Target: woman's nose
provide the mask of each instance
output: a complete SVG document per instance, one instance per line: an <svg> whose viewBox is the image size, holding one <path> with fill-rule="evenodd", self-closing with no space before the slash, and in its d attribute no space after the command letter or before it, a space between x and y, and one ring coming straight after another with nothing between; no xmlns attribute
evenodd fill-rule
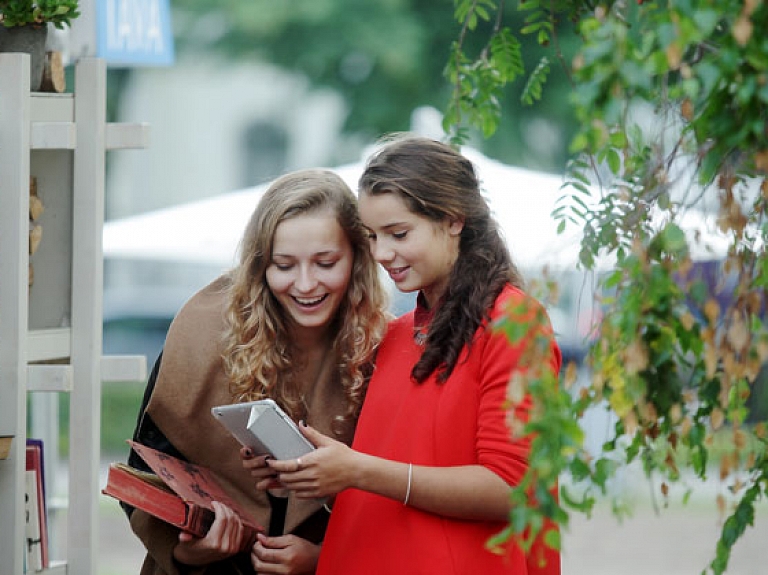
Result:
<svg viewBox="0 0 768 575"><path fill-rule="evenodd" d="M379 263L386 263L394 259L395 252L388 246L386 242L378 241L371 245L372 254L374 259Z"/></svg>
<svg viewBox="0 0 768 575"><path fill-rule="evenodd" d="M295 285L297 289L303 292L310 292L317 286L318 282L316 276L310 268L301 267L295 282Z"/></svg>

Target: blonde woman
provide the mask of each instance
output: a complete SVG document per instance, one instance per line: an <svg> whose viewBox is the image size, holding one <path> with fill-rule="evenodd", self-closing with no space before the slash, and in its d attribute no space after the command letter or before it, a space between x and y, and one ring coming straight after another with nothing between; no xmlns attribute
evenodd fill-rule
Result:
<svg viewBox="0 0 768 575"><path fill-rule="evenodd" d="M362 404L373 355L386 326L386 300L359 216L355 196L339 176L325 170L306 170L284 175L271 185L259 203L241 240L239 265L193 296L174 319L147 388L134 439L214 470L232 493L268 531L255 541L245 539L239 519L225 506L217 506L216 521L203 539L175 529L138 510L129 510L131 526L148 550L141 574L314 573L329 514L320 501L255 490L255 479L270 471L262 456L249 455L210 415L211 406L265 398L275 399L296 421L303 420L343 443L350 444ZM129 463L142 467L133 453Z"/></svg>

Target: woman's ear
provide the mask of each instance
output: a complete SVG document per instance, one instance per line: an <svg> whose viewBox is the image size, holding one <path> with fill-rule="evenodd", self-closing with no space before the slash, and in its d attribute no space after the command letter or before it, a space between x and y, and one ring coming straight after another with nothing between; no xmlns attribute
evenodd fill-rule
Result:
<svg viewBox="0 0 768 575"><path fill-rule="evenodd" d="M449 234L453 236L458 236L462 232L464 224L464 219L455 219L450 221L449 228Z"/></svg>

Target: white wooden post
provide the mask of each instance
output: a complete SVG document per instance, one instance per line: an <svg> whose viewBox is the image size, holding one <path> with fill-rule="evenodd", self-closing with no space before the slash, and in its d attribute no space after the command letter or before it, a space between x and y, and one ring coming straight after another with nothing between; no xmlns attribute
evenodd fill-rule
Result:
<svg viewBox="0 0 768 575"><path fill-rule="evenodd" d="M100 444L102 305L103 280L102 237L104 210L106 93L106 67L103 60L84 58L77 63L75 79L75 116L78 149L74 159L72 282L72 365L75 384L70 395L70 478L78 477L77 484L70 487L68 537L68 560L70 573L96 573L95 565L98 546L98 515Z"/></svg>
<svg viewBox="0 0 768 575"><path fill-rule="evenodd" d="M0 381L0 435L14 435L10 456L7 460L0 460L0 520L8 517L12 532L5 531L0 538L0 555L3 572L22 573L25 548L18 543L25 541L24 500L25 486L24 475L26 455L25 443L26 431L26 334L28 318L29 174L29 113L29 55L0 54L0 272Z"/></svg>

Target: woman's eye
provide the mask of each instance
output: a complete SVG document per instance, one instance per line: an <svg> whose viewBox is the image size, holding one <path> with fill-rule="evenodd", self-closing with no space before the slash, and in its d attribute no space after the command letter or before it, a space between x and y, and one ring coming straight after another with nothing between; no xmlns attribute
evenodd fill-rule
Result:
<svg viewBox="0 0 768 575"><path fill-rule="evenodd" d="M392 235L395 239L400 240L405 239L406 236L408 232L406 231L402 231L400 232L396 232L392 233Z"/></svg>
<svg viewBox="0 0 768 575"><path fill-rule="evenodd" d="M337 263L334 261L330 262L318 262L318 266L324 269L330 269Z"/></svg>
<svg viewBox="0 0 768 575"><path fill-rule="evenodd" d="M292 264L281 263L273 262L273 264L278 270L283 271L287 271L291 269L292 268Z"/></svg>

